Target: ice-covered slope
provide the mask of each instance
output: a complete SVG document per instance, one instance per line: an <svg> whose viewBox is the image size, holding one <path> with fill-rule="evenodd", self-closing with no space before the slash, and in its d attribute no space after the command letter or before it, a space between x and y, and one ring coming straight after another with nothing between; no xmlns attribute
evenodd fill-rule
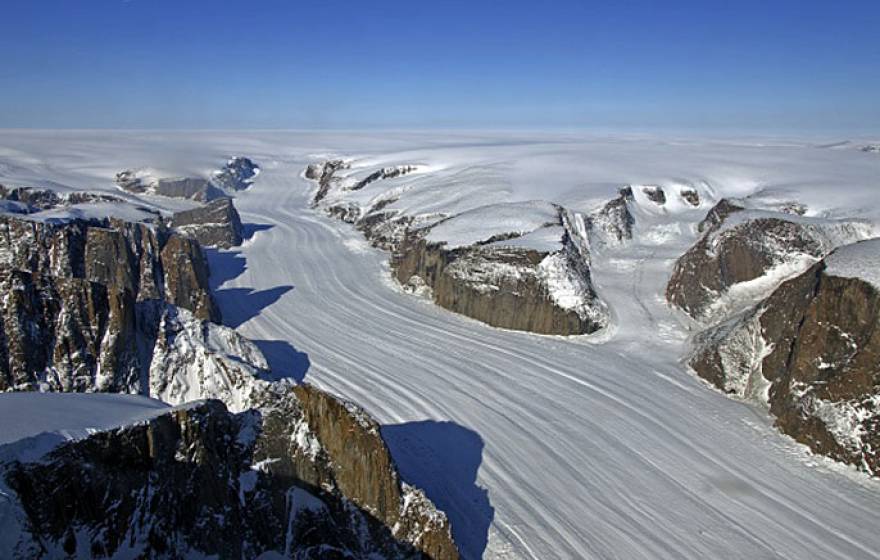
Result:
<svg viewBox="0 0 880 560"><path fill-rule="evenodd" d="M689 229L707 211L640 206L635 239L626 249L606 248L596 260L596 287L605 294L620 327L600 341L554 339L492 329L396 291L385 267L386 256L370 248L350 226L320 217L307 208L309 185L297 177L306 164L328 153L365 153L379 166L400 162L428 163L462 188L479 189L484 201L545 199L586 210L608 199L624 184L696 185L706 179L716 196L742 196L762 187L789 192L815 212L827 211L835 216L876 218L877 157L854 150L824 150L798 144L663 142L641 139L592 139L420 134L343 134L181 135L137 134L74 136L53 144L50 133L0 134L6 174L37 175L47 169L56 180L74 188L112 188L112 173L126 165L113 160L122 151L133 162L181 161L169 174L186 174L201 161L206 169L225 153L247 153L265 165L259 183L236 199L243 221L257 231L239 252L214 253L214 268L223 282L217 295L226 319L264 346L272 364L289 364L289 373L302 373L298 352L307 353L311 364L305 379L362 404L384 424L383 431L406 477L424 488L449 515L466 557L505 558L877 558L878 485L808 453L776 432L764 414L715 392L687 373L680 362L687 330L663 303L662 292L674 261L696 237ZM93 167L108 160L107 170Z"/></svg>
<svg viewBox="0 0 880 560"><path fill-rule="evenodd" d="M84 438L92 432L130 424L149 419L168 410L168 406L160 401L136 395L53 393L26 392L22 393L0 393L0 446L45 433L59 434L64 439Z"/></svg>

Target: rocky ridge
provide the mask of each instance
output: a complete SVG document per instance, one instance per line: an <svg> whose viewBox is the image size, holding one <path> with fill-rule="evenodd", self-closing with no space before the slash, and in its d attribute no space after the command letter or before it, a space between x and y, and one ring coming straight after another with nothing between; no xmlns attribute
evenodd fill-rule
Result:
<svg viewBox="0 0 880 560"><path fill-rule="evenodd" d="M231 198L223 197L209 202L197 208L174 213L170 221L170 225L182 234L195 238L201 245L228 248L242 244L243 237L243 229L241 220Z"/></svg>
<svg viewBox="0 0 880 560"><path fill-rule="evenodd" d="M199 177L155 177L150 169L127 169L116 174L116 184L120 189L133 194L145 194L194 200L200 202L207 202L227 196L227 193L247 189L252 184L259 172L259 167L248 158L238 156L232 158L219 170L213 173L210 179Z"/></svg>
<svg viewBox="0 0 880 560"><path fill-rule="evenodd" d="M29 530L17 545L18 557L53 557L92 542L91 556L116 555L137 546L156 556L175 556L194 551L233 559L257 550L276 550L290 557L405 557L458 558L447 520L421 493L402 482L374 423L363 411L310 387L262 380L268 366L258 348L232 330L216 323L220 315L208 291L208 267L198 242L158 224L129 223L117 219L40 221L24 216L0 215L0 259L6 271L0 282L5 288L0 355L0 389L140 393L177 405L205 397L223 402L176 412L155 421L69 443L38 464L7 465L7 480L17 491ZM194 506L181 512L174 508L181 495L190 495ZM252 444L241 444L245 433L258 433ZM60 507L63 502L89 504L80 509ZM207 542L204 534L224 535L223 539ZM218 494L204 495L201 487L218 488ZM259 526L279 529L268 536ZM47 492L46 480L61 489ZM204 526L221 531L204 533Z"/></svg>
<svg viewBox="0 0 880 560"><path fill-rule="evenodd" d="M880 354L880 290L876 282L862 274L840 274L840 264L865 269L865 252L870 252L868 266L879 264L880 240L875 239L841 247L797 276L782 283L771 295L743 313L700 334L696 339L690 365L698 374L726 392L764 404L774 416L777 427L814 451L854 465L872 475L880 473L880 378L877 358Z"/></svg>
<svg viewBox="0 0 880 560"><path fill-rule="evenodd" d="M212 178L212 182L225 191L230 192L245 190L251 187L257 176L261 172L259 166L248 158L240 156L235 156L228 160L226 164L219 170L214 172Z"/></svg>
<svg viewBox="0 0 880 560"><path fill-rule="evenodd" d="M350 167L343 159L309 165L303 175L318 182L312 204L322 207L330 215L352 224L374 245L390 252L394 276L407 290L430 296L440 306L497 327L547 334L574 335L594 332L608 325L608 309L593 288L590 272L590 243L584 216L538 201L476 208L458 215L405 213L394 207L399 189L392 189L374 198L367 207L345 200L344 192L358 191L373 182L404 176L418 169L417 165L400 165L380 169L359 180L336 176L336 172ZM482 231L481 226L498 219L499 213L511 217L511 224L491 228L464 244L451 243L437 232L463 227ZM608 223L619 217L610 209ZM518 225L519 215L526 216L525 222Z"/></svg>
<svg viewBox="0 0 880 560"><path fill-rule="evenodd" d="M10 554L15 558L92 557L183 557L210 555L220 558L254 558L269 550L288 558L457 558L446 520L421 493L401 484L375 426L348 412L323 419L314 415L322 410L343 407L338 401L308 386L296 387L299 398L278 389L266 396L265 407L231 415L220 400L204 400L180 406L147 421L64 443L36 461L10 461L0 465L4 480L18 499L13 515L24 529ZM371 462L361 470L328 434L316 431L343 428L359 461ZM324 420L337 423L326 427Z"/></svg>
<svg viewBox="0 0 880 560"><path fill-rule="evenodd" d="M452 214L403 210L399 203L410 188L399 181L373 191L370 197L350 196L367 185L419 171L419 165L397 165L366 173L343 175L339 172L351 169L351 161L335 159L309 165L303 176L318 183L311 202L329 215L353 225L375 246L390 252L394 277L406 290L430 297L440 306L497 327L547 334L572 335L591 333L608 326L610 315L606 305L594 288L591 273L591 253L606 247L618 247L631 242L636 221L636 197L633 186L622 187L616 197L589 213L579 213L541 201L480 206ZM657 185L638 186L640 195L661 212L676 195ZM697 188L681 187L677 196L690 208L702 204ZM460 241L461 232L469 232L465 241Z"/></svg>
<svg viewBox="0 0 880 560"><path fill-rule="evenodd" d="M785 204L782 211L753 208L746 200L721 199L696 228L702 235L694 245L676 261L666 292L667 300L696 319L709 322L741 309L766 295L779 282L804 270L840 245L871 237L875 233L872 224L857 220L833 220L800 216L804 210L795 205Z"/></svg>
<svg viewBox="0 0 880 560"><path fill-rule="evenodd" d="M29 187L8 187L0 184L0 200L18 203L14 206L10 206L7 210L13 213L30 214L60 207L68 207L81 204L110 203L123 204L124 200L109 194L84 191L76 191L62 194L48 189L41 189ZM138 208L145 212L159 215L159 213L144 206Z"/></svg>
<svg viewBox="0 0 880 560"><path fill-rule="evenodd" d="M150 224L164 224L178 233L196 240L202 245L228 248L241 244L243 237L243 228L240 217L231 198L224 196L191 209L173 213L168 219L159 212L147 206L130 202L111 195L82 191L61 194L51 190L26 187L8 188L0 184L0 213L13 214L33 214L34 219L62 221L79 217L97 217L98 221L107 213L127 216L129 221L134 220Z"/></svg>

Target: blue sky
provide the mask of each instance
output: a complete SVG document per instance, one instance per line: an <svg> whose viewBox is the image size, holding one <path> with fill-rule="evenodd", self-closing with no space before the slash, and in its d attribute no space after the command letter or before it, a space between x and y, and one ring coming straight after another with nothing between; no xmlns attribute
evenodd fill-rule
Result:
<svg viewBox="0 0 880 560"><path fill-rule="evenodd" d="M640 129L669 128L880 132L880 1L641 1L565 2L397 1L393 2L279 1L225 2L190 1L18 0L5 3L0 28L0 127L173 128L607 128Z"/></svg>

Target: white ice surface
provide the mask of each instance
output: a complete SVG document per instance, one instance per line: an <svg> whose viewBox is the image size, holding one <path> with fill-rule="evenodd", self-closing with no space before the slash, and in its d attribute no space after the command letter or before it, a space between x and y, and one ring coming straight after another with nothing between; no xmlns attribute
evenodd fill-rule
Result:
<svg viewBox="0 0 880 560"><path fill-rule="evenodd" d="M826 258L826 266L825 273L832 276L848 278L858 278L866 281L880 290L880 237L840 247Z"/></svg>
<svg viewBox="0 0 880 560"><path fill-rule="evenodd" d="M168 406L160 401L140 396L96 393L87 394L25 392L21 393L0 393L0 446L44 433L54 433L62 435L66 439L79 439L92 433L149 419L168 410Z"/></svg>
<svg viewBox="0 0 880 560"><path fill-rule="evenodd" d="M494 237L509 235L520 235L531 232L546 225L559 223L558 210L552 204L542 201L529 201L531 202L496 204L478 207L461 213L432 227L426 239L432 243L442 243L451 248L465 246L487 241Z"/></svg>
<svg viewBox="0 0 880 560"><path fill-rule="evenodd" d="M597 339L545 337L490 328L399 291L388 278L385 253L363 248L358 231L308 210L309 185L299 175L316 153L360 156L379 167L402 163L430 164L432 170L412 179L455 185L446 198L423 196L418 207L469 209L478 204L545 199L578 209L594 207L624 184L690 185L707 181L712 196L745 196L760 188L786 192L818 213L876 220L880 157L855 150L821 149L799 142L669 140L482 133L118 133L102 132L0 132L0 175L45 177L71 187L113 189L112 174L122 168L142 165L169 168L165 174L191 175L233 152L249 156L264 168L259 182L235 201L246 223L266 226L239 250L211 254L226 263L218 296L225 317L255 341L282 341L309 355L307 380L361 404L378 419L407 480L427 490L428 496L449 514L466 558L791 558L880 558L880 488L877 483L809 453L777 432L764 412L725 397L688 374L681 365L688 324L661 301L672 262L694 239L691 227L708 209L639 213L635 241L627 247L605 251L595 259L594 280L611 307L616 327ZM275 364L293 363L292 353L279 350ZM403 188L409 184L405 177L391 180Z"/></svg>

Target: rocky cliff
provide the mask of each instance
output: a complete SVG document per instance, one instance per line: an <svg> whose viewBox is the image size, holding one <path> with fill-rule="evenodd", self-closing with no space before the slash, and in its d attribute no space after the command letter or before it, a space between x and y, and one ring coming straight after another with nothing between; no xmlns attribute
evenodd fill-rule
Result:
<svg viewBox="0 0 880 560"><path fill-rule="evenodd" d="M379 169L358 180L337 176L337 171L349 168L342 159L309 165L303 175L319 183L312 202L332 216L352 224L375 246L390 251L394 276L407 290L429 296L440 306L497 327L547 334L575 335L595 332L608 324L608 309L593 288L590 267L589 219L543 201L491 205L471 209L452 216L439 213L410 214L394 207L401 186L371 198L366 206L347 200L341 193L358 191L373 183L406 175L417 169L415 165L400 165ZM609 204L607 228L627 227L627 219ZM466 240L458 240L464 231Z"/></svg>
<svg viewBox="0 0 880 560"><path fill-rule="evenodd" d="M765 295L781 281L802 271L840 245L869 237L874 233L871 225L855 220L845 221L803 217L794 213L748 208L745 202L722 199L698 226L702 236L675 264L666 292L667 300L693 317L705 321L715 320L727 313L737 311Z"/></svg>
<svg viewBox="0 0 880 560"><path fill-rule="evenodd" d="M235 156L228 160L224 166L213 174L212 181L220 188L228 192L235 191L246 190L252 185L261 170L258 165L248 158L240 156Z"/></svg>
<svg viewBox="0 0 880 560"><path fill-rule="evenodd" d="M153 334L167 303L188 310L196 319L219 320L219 312L209 292L207 263L198 243L166 231L163 227L109 220L99 221L73 220L62 222L40 222L12 216L0 216L0 289L3 293L2 320L0 327L0 388L43 383L74 390L100 389L118 391L138 384L144 366L143 349L137 346Z"/></svg>
<svg viewBox="0 0 880 560"><path fill-rule="evenodd" d="M242 240L242 225L240 217L231 198L225 197L209 202L202 206L189 210L174 213L170 222L171 226L184 235L195 238L201 245L227 248L241 244Z"/></svg>
<svg viewBox="0 0 880 560"><path fill-rule="evenodd" d="M567 233L561 233L561 248L551 251L506 245L502 243L481 245L450 249L427 241L416 234L411 235L392 256L392 265L396 279L408 289L429 294L438 305L497 327L547 334L572 335L591 333L607 325L607 310L593 289L588 268ZM570 295L575 302L561 302L560 291Z"/></svg>
<svg viewBox="0 0 880 560"><path fill-rule="evenodd" d="M729 393L766 403L781 431L808 445L815 451L855 465L872 474L880 474L880 459L876 451L880 445L880 328L880 289L876 280L876 271L880 265L880 240L872 240L842 247L801 274L783 283L767 298L743 314L705 332L697 338L690 364L699 375Z"/></svg>
<svg viewBox="0 0 880 560"><path fill-rule="evenodd" d="M20 537L4 554L14 558L101 557L173 558L211 556L223 559L253 558L270 551L287 558L458 558L445 520L420 493L402 486L374 425L317 390L298 387L303 404L281 392L271 397L276 405L231 415L220 401L201 401L182 406L137 425L93 434L88 438L63 444L36 461L14 461L0 465L0 472L18 500Z"/></svg>
<svg viewBox="0 0 880 560"><path fill-rule="evenodd" d="M259 167L250 159L238 156L228 160L224 166L212 174L210 179L202 177L156 177L153 171L146 169L127 169L116 174L116 183L119 188L132 194L144 194L189 199L201 202L207 202L227 196L231 192L248 189L259 174Z"/></svg>
<svg viewBox="0 0 880 560"><path fill-rule="evenodd" d="M198 177L182 177L156 178L136 170L125 170L116 174L116 183L122 190L135 194L145 194L162 196L174 198L184 198L202 202L207 202L225 196L224 192L206 179Z"/></svg>
<svg viewBox="0 0 880 560"><path fill-rule="evenodd" d="M212 321L220 317L208 290L208 268L198 242L157 224L129 223L114 219L38 221L27 216L0 216L0 287L3 291L0 332L0 390L24 390L139 393L176 405L207 398L222 401L181 409L147 424L101 434L62 446L45 461L4 466L30 528L16 545L18 552L0 551L0 556L22 558L67 556L72 549L80 557L123 557L130 553L147 557L182 557L194 552L238 559L273 549L291 558L458 557L447 520L422 493L402 482L375 423L363 411L310 387L263 380L268 366L258 347L232 330Z"/></svg>

